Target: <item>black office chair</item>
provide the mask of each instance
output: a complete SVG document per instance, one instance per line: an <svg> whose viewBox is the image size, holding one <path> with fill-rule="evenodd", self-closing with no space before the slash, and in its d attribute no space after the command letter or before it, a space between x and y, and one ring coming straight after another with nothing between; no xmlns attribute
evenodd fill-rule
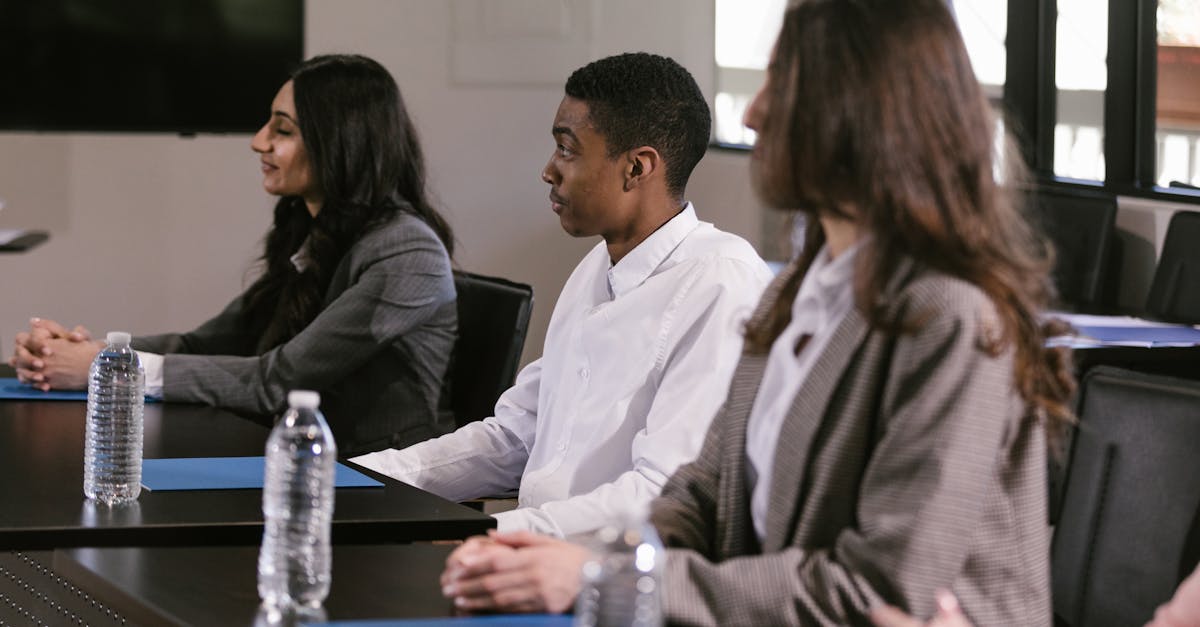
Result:
<svg viewBox="0 0 1200 627"><path fill-rule="evenodd" d="M1115 295L1108 279L1118 262L1119 241L1115 234L1117 205L1115 196L1102 191L1055 188L1042 186L1033 195L1038 209L1035 213L1045 233L1052 241L1057 251L1053 277L1062 305L1074 310L1092 310L1112 304L1108 300Z"/></svg>
<svg viewBox="0 0 1200 627"><path fill-rule="evenodd" d="M492 415L496 400L514 381L523 347L532 309L533 293L530 286L501 279L463 272L455 272L455 283L457 292L458 336L451 359L449 384L450 404L458 426Z"/></svg>
<svg viewBox="0 0 1200 627"><path fill-rule="evenodd" d="M1190 211L1179 211L1172 216L1147 300L1146 311L1150 316L1165 320L1190 324L1200 324L1200 212Z"/></svg>
<svg viewBox="0 0 1200 627"><path fill-rule="evenodd" d="M1200 507L1200 382L1100 366L1092 369L1081 384L1080 417L1068 470L1066 489L1052 548L1052 587L1056 624L1072 627L1092 627L1142 625L1151 618L1156 607L1169 599L1180 582L1196 566L1197 513Z"/></svg>

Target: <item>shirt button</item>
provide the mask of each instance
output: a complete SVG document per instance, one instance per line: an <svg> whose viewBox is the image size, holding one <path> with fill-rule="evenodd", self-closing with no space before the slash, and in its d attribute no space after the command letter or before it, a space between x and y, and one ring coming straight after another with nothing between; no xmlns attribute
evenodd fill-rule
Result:
<svg viewBox="0 0 1200 627"><path fill-rule="evenodd" d="M564 443L560 443L557 447L559 451L565 451L567 447L568 446Z"/></svg>
<svg viewBox="0 0 1200 627"><path fill-rule="evenodd" d="M582 368L579 372L580 377L585 381L589 379L590 375L590 370L587 368Z"/></svg>

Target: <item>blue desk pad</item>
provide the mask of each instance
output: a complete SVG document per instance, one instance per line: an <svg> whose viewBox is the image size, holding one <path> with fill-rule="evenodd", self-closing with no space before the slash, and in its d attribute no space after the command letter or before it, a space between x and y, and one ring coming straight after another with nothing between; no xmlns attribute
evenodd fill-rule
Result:
<svg viewBox="0 0 1200 627"><path fill-rule="evenodd" d="M0 399L7 400L34 400L57 401L87 401L87 391L69 391L53 390L44 392L22 383L17 378L0 378ZM159 399L146 397L146 403L158 403Z"/></svg>
<svg viewBox="0 0 1200 627"><path fill-rule="evenodd" d="M248 489L263 489L265 457L252 457L163 458L143 460L142 485L150 491ZM338 462L335 473L335 488L359 487L383 487L382 483L360 472Z"/></svg>
<svg viewBox="0 0 1200 627"><path fill-rule="evenodd" d="M409 619L335 621L324 623L303 623L307 627L570 627L574 619L569 615L517 614L515 615L489 615L465 617Z"/></svg>

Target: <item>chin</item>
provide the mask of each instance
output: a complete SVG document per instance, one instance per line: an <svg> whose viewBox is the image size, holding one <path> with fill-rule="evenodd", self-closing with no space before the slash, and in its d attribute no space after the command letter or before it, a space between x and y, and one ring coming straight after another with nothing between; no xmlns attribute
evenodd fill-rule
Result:
<svg viewBox="0 0 1200 627"><path fill-rule="evenodd" d="M579 227L579 225L575 224L564 217L560 215L560 225L564 232L573 237L585 237L588 235L585 230Z"/></svg>

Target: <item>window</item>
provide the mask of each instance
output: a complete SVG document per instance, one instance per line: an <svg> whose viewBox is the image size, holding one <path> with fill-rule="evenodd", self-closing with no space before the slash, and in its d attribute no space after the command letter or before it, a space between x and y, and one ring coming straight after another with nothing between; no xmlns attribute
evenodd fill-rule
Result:
<svg viewBox="0 0 1200 627"><path fill-rule="evenodd" d="M744 111L763 82L773 43L777 37L787 0L715 0L715 22L716 94L714 100L714 137L718 144L733 146L750 146L755 142L754 132L742 125ZM952 5L977 76L990 98L999 101L1005 81L1006 69L1005 41L1007 25L1007 0L952 0Z"/></svg>
<svg viewBox="0 0 1200 627"><path fill-rule="evenodd" d="M1002 108L1024 156L1040 182L1064 185L1102 186L1116 194L1163 198L1200 204L1200 52L1200 0L949 0L976 73L988 96ZM765 69L787 0L716 0L716 54L715 139L720 144L746 147L754 142L754 133L741 126L744 110L765 78Z"/></svg>
<svg viewBox="0 0 1200 627"><path fill-rule="evenodd" d="M1108 0L1058 0L1055 49L1056 120L1054 130L1054 174L1075 179L1104 180L1105 171L1103 139L1105 90L1107 85Z"/></svg>
<svg viewBox="0 0 1200 627"><path fill-rule="evenodd" d="M1200 187L1200 0L1159 0L1157 14L1157 74L1155 120L1155 161L1156 165L1155 182L1162 187L1187 185Z"/></svg>
<svg viewBox="0 0 1200 627"><path fill-rule="evenodd" d="M717 91L714 101L714 133L717 144L749 146L754 143L754 132L744 127L742 121L745 110L765 79L765 70L770 59L771 49L778 34L787 0L763 0L752 2L741 0L716 0L716 30L715 34L716 80Z"/></svg>
<svg viewBox="0 0 1200 627"><path fill-rule="evenodd" d="M994 99L999 99L1005 82L1007 69L1005 40L1007 33L1007 0L953 0L952 7L961 33L977 77L989 96Z"/></svg>

